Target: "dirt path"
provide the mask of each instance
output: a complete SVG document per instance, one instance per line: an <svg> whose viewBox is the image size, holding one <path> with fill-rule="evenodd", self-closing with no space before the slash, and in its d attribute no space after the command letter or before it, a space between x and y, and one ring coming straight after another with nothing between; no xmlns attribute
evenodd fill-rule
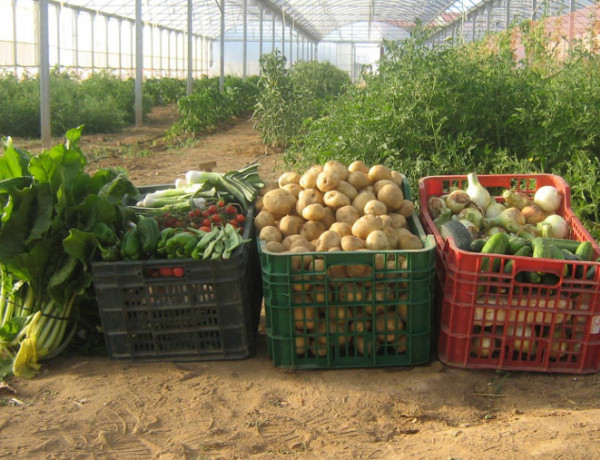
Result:
<svg viewBox="0 0 600 460"><path fill-rule="evenodd" d="M264 332L261 328L256 355L246 360L179 363L130 363L77 354L58 357L44 364L42 374L31 380L12 378L8 382L14 392L0 388L0 457L31 459L198 459L273 458L322 459L595 459L600 458L600 377L595 374L586 376L463 370L445 366L435 359L423 366L373 369L293 371L276 368L268 357ZM137 185L168 182L201 162L215 160L219 171L258 160L265 178L277 177L278 156L268 155L250 121L240 121L230 130L209 136L194 145L164 149L160 139L173 115L166 108L159 120L140 130L131 129L115 137L100 136L85 138L84 150L97 149L97 157L106 156L89 166L118 166L126 168ZM123 159L110 152L129 148L137 153Z"/></svg>

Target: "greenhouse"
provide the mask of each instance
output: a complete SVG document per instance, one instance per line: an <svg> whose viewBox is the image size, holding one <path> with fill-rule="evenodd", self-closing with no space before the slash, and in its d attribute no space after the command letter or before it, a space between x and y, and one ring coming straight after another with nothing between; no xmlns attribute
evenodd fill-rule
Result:
<svg viewBox="0 0 600 460"><path fill-rule="evenodd" d="M477 459L598 458L600 408L600 3L596 0L162 0L0 0L0 407L0 458L221 459Z"/></svg>

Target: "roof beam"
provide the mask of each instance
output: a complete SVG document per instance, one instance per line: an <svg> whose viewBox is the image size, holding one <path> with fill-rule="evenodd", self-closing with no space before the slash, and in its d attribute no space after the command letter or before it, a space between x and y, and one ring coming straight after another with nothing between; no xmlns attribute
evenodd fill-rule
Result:
<svg viewBox="0 0 600 460"><path fill-rule="evenodd" d="M315 31L310 31L300 23L298 21L290 12L276 5L272 2L268 0L256 0L257 4L263 7L271 12L276 16L281 17L284 13L291 18L295 20L296 23L295 28L296 31L301 33L313 41L318 42L322 37L314 32Z"/></svg>

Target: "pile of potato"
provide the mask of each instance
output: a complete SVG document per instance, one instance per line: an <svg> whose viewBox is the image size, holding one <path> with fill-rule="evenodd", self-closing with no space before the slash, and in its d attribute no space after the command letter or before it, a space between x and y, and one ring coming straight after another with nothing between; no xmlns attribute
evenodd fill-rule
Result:
<svg viewBox="0 0 600 460"><path fill-rule="evenodd" d="M369 355L376 353L399 354L406 352L407 336L405 332L408 317L407 280L407 259L400 253L375 253L370 264L326 264L327 256L318 253L337 251L373 251L423 249L423 241L408 228L407 219L415 213L412 201L405 198L402 189L404 176L381 165L367 167L362 161L355 161L347 167L333 159L322 165L313 166L303 174L287 172L263 189L256 206L259 211L255 219L260 239L265 242L263 250L274 253L293 253L290 262L295 349L298 356L326 356L334 346L338 348L337 355L346 356Z"/></svg>
<svg viewBox="0 0 600 460"><path fill-rule="evenodd" d="M255 221L260 239L266 242L265 249L270 252L282 252L294 250L326 252L333 250L353 251L366 250L422 249L423 245L421 239L407 228L407 220L414 212L414 202L405 198L402 189L403 175L382 165L368 167L361 161L355 161L347 167L336 160L331 160L322 165L314 165L302 175L294 172L286 172L280 176L277 183L270 183L262 190L256 204L258 212Z"/></svg>

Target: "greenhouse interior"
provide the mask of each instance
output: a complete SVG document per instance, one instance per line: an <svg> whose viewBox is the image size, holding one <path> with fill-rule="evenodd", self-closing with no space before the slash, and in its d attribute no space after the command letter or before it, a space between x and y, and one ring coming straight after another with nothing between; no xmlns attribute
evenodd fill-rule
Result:
<svg viewBox="0 0 600 460"><path fill-rule="evenodd" d="M0 365L0 458L215 459L464 459L600 458L600 6L599 0L0 0Z"/></svg>

